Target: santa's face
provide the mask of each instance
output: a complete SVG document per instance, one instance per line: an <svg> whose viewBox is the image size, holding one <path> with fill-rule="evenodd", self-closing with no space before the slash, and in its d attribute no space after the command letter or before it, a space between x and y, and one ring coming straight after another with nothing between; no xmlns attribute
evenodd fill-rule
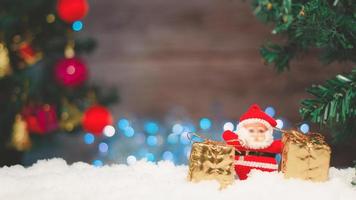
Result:
<svg viewBox="0 0 356 200"><path fill-rule="evenodd" d="M250 136L253 141L258 142L263 142L266 138L266 134L267 128L264 124L260 123L251 123L243 126L248 131Z"/></svg>
<svg viewBox="0 0 356 200"><path fill-rule="evenodd" d="M252 149L258 149L265 148L269 146L270 146L273 141L273 131L272 127L268 127L264 124L259 122L250 122L252 123L243 124L243 125L239 127L238 131L236 132L240 139L242 143L242 145Z"/></svg>

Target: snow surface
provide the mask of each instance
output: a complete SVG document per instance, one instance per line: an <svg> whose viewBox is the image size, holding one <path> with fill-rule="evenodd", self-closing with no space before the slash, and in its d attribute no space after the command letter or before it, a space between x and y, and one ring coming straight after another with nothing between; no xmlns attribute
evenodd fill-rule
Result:
<svg viewBox="0 0 356 200"><path fill-rule="evenodd" d="M148 200L152 199L165 200L184 200L188 199L201 200L222 200L226 199L237 200L261 200L265 199L298 200L318 199L323 200L356 200L356 189L350 183L355 173L355 169L351 168L339 170L334 168L330 168L330 180L323 183L315 183L307 181L284 179L282 173L269 173L257 171L251 171L249 180L243 181L237 181L226 189L220 191L217 181L208 181L197 183L191 183L186 180L187 172L187 166L177 166L167 161L156 164L141 161L131 166L123 165L112 165L98 168L88 164L80 162L69 165L62 159L41 160L31 167L25 168L19 165L10 167L4 167L0 169L0 200L97 200Z"/></svg>

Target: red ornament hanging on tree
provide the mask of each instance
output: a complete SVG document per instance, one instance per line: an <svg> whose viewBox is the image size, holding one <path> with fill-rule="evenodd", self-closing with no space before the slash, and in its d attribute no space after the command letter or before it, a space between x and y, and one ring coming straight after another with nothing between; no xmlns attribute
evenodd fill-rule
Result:
<svg viewBox="0 0 356 200"><path fill-rule="evenodd" d="M57 11L60 18L64 21L70 23L74 22L74 21L83 19L87 14L89 9L89 4L88 6L87 0L58 0L57 5Z"/></svg>
<svg viewBox="0 0 356 200"><path fill-rule="evenodd" d="M111 114L107 108L103 106L99 105L95 105L90 107L84 112L82 122L84 130L99 136L101 135L103 130L105 126L110 125L113 123L113 119Z"/></svg>
<svg viewBox="0 0 356 200"><path fill-rule="evenodd" d="M63 59L58 62L55 67L55 76L58 83L64 86L69 87L74 87L82 85L87 79L88 73L87 67L86 66L80 59L76 58L71 58L67 59Z"/></svg>
<svg viewBox="0 0 356 200"><path fill-rule="evenodd" d="M23 112L23 114L25 121L26 121L28 130L30 133L43 135L49 132L54 131L58 129L58 125L57 114L55 107L53 105L45 104L46 105L38 106L30 106L25 108Z"/></svg>

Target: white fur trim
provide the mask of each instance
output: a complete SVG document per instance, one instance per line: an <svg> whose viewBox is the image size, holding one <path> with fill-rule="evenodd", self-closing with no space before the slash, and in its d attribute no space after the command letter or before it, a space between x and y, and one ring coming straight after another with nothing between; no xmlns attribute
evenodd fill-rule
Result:
<svg viewBox="0 0 356 200"><path fill-rule="evenodd" d="M278 170L278 165L276 164L266 163L250 161L240 160L235 160L234 164L237 165L247 166L249 167L262 168L269 169Z"/></svg>
<svg viewBox="0 0 356 200"><path fill-rule="evenodd" d="M238 129L242 126L248 124L258 122L264 124L267 128L268 129L273 129L273 128L270 123L269 123L265 120L258 118L249 118L251 119L246 119L242 121L237 125L237 129Z"/></svg>

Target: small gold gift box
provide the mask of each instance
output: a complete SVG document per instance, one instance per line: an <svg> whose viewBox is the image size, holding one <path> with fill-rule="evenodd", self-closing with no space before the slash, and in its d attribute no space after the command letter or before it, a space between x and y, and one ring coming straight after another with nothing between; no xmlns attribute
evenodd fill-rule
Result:
<svg viewBox="0 0 356 200"><path fill-rule="evenodd" d="M234 147L226 145L225 143L208 140L204 142L197 142L192 145L192 149L189 161L189 165L188 180L195 182L203 180L217 180L220 184L220 188L224 188L230 184L235 180L234 160L235 151Z"/></svg>
<svg viewBox="0 0 356 200"><path fill-rule="evenodd" d="M306 180L319 181L324 181L328 180L328 174L329 170L331 149L330 148L325 141L323 135L316 133L312 133L305 135L303 133L293 130L288 131L284 131L282 139L284 146L282 151L282 155L281 170L286 178L298 178Z"/></svg>

